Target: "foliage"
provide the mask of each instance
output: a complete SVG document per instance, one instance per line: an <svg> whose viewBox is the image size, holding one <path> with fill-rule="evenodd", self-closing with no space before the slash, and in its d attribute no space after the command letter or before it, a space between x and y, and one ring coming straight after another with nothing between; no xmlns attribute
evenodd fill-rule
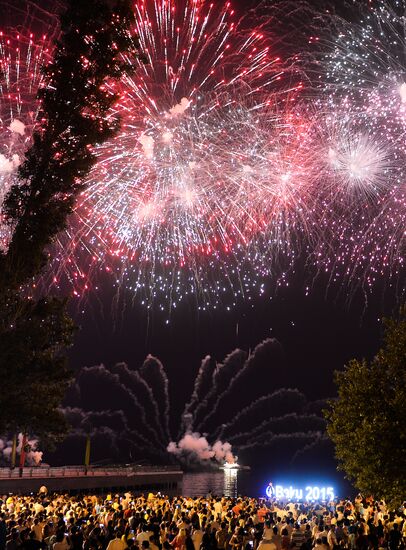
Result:
<svg viewBox="0 0 406 550"><path fill-rule="evenodd" d="M39 130L33 135L33 142L19 171L18 182L12 187L3 204L3 213L12 230L12 237L7 250L0 252L0 376L2 380L0 395L0 431L23 431L51 437L62 433L66 427L58 409L70 377L63 350L72 342L74 327L66 312L66 302L52 297L36 298L28 295L27 286L40 272L46 262L49 246L64 227L79 192L83 189L84 179L95 162L93 146L113 136L119 125L119 120L111 116L109 112L117 97L105 87L106 81L119 78L123 73L131 71L124 60L129 52L134 50L134 40L129 36L133 15L129 0L117 0L114 7L99 0L69 0L67 10L61 19L61 37L56 46L54 61L45 69L44 87L40 92Z"/></svg>
<svg viewBox="0 0 406 550"><path fill-rule="evenodd" d="M352 360L343 372L336 372L336 381L338 388L338 399L330 403L330 407L326 414L328 421L327 431L334 444L340 467L362 492L373 495L394 505L399 505L406 495L405 459L406 455L406 421L403 407L406 400L406 311L403 309L398 319L385 319L385 333L382 347L371 362Z"/></svg>
<svg viewBox="0 0 406 550"><path fill-rule="evenodd" d="M71 376L62 351L71 343L74 329L73 322L64 312L63 303L59 300L50 298L37 301L15 301L19 311L15 313L15 324L3 329L0 341L0 352L3 380L0 395L0 433L13 432L34 433L44 439L50 438L64 431L66 423L58 408L67 388Z"/></svg>

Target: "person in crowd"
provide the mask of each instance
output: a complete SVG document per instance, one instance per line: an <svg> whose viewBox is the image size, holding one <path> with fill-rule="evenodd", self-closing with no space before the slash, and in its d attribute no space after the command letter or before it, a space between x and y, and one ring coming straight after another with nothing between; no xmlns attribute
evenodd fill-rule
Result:
<svg viewBox="0 0 406 550"><path fill-rule="evenodd" d="M5 513L1 513L0 516L0 550L5 550L6 546L7 538L7 528L6 519L7 517Z"/></svg>
<svg viewBox="0 0 406 550"><path fill-rule="evenodd" d="M323 542L323 539L320 537L318 537L315 541L315 543L313 547L313 550L328 550L327 542L327 540L325 545ZM326 540L326 538L324 539Z"/></svg>
<svg viewBox="0 0 406 550"><path fill-rule="evenodd" d="M186 544L186 532L185 528L182 527L178 532L177 534L172 541L172 548L175 550L185 550Z"/></svg>
<svg viewBox="0 0 406 550"><path fill-rule="evenodd" d="M284 550L290 550L290 539L289 532L287 528L288 527L284 527L281 532L281 549Z"/></svg>
<svg viewBox="0 0 406 550"><path fill-rule="evenodd" d="M200 528L199 521L199 519L196 520L198 521L193 524L194 526L192 529L191 538L194 546L194 550L200 550L200 548L202 541L203 536L203 532Z"/></svg>
<svg viewBox="0 0 406 550"><path fill-rule="evenodd" d="M399 523L395 522L393 524L393 528L389 531L388 540L388 546L389 550L398 550L400 546L402 538L401 531L400 533L399 527Z"/></svg>
<svg viewBox="0 0 406 550"><path fill-rule="evenodd" d="M229 544L233 550L244 550L246 541L245 532L243 527L236 527L234 532L230 540Z"/></svg>
<svg viewBox="0 0 406 550"><path fill-rule="evenodd" d="M290 537L290 547L293 549L297 550L301 550L302 546L306 541L304 531L301 530L299 524L295 524L295 525Z"/></svg>
<svg viewBox="0 0 406 550"><path fill-rule="evenodd" d="M278 533L278 528L275 524L272 529L273 532L271 537L271 541L275 544L276 548L276 550L281 550L282 546L282 535Z"/></svg>
<svg viewBox="0 0 406 550"><path fill-rule="evenodd" d="M329 548L329 550L334 550L338 547L338 543L336 535L336 529L334 525L330 525L327 536L327 540Z"/></svg>
<svg viewBox="0 0 406 550"><path fill-rule="evenodd" d="M263 538L260 542L258 546L258 550L276 550L276 546L274 542L273 543L271 539L265 539Z"/></svg>
<svg viewBox="0 0 406 550"><path fill-rule="evenodd" d="M109 541L107 546L107 550L125 550L127 547L126 543L122 540L122 535L118 528L116 528L115 531L115 536Z"/></svg>
<svg viewBox="0 0 406 550"><path fill-rule="evenodd" d="M216 531L216 541L217 549L220 550L226 550L228 546L228 543L230 539L229 534L227 528L227 523L223 520L220 525L220 529ZM221 512L220 515L221 517Z"/></svg>

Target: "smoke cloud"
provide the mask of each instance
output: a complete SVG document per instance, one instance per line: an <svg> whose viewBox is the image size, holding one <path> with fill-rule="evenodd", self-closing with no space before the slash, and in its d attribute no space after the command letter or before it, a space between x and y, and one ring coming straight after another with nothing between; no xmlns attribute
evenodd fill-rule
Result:
<svg viewBox="0 0 406 550"><path fill-rule="evenodd" d="M153 159L154 155L154 148L155 142L153 137L145 134L142 134L138 139L142 147L143 151L144 154L147 159Z"/></svg>
<svg viewBox="0 0 406 550"><path fill-rule="evenodd" d="M0 176L1 174L5 175L13 173L20 165L21 163L19 156L16 154L13 155L11 159L9 159L5 156L2 154L0 154Z"/></svg>
<svg viewBox="0 0 406 550"><path fill-rule="evenodd" d="M9 130L13 133L19 134L20 136L24 136L25 132L25 124L19 120L18 119L14 119L11 123L9 127Z"/></svg>
<svg viewBox="0 0 406 550"><path fill-rule="evenodd" d="M38 440L31 438L33 439L28 439L27 443L31 449L26 453L25 464L29 466L35 466L39 465L42 461L43 452L38 449ZM4 440L0 439L0 461L8 464L11 462L12 446L12 440ZM17 445L16 449L17 459L16 463L18 464L18 458L21 454L23 438L23 436L20 432L17 439Z"/></svg>
<svg viewBox="0 0 406 550"><path fill-rule="evenodd" d="M172 116L178 116L184 114L184 112L188 109L192 102L185 97L183 97L180 102L180 103L176 105L169 110L169 114Z"/></svg>
<svg viewBox="0 0 406 550"><path fill-rule="evenodd" d="M235 458L232 453L231 446L228 442L217 441L211 446L205 437L196 432L194 433L186 433L178 443L170 442L167 448L168 452L179 457L201 462L211 460L219 462L225 461L229 463L235 463Z"/></svg>

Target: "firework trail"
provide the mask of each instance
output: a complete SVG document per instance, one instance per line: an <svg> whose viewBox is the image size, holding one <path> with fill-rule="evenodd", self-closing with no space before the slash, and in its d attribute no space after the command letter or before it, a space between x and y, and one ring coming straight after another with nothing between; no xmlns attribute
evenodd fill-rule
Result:
<svg viewBox="0 0 406 550"><path fill-rule="evenodd" d="M92 439L92 454L96 456L106 457L106 456L119 458L121 453L125 452L135 445L144 456L151 456L157 459L162 459L162 455L157 452L155 448L151 448L150 442L131 428L131 420L127 420L125 413L121 410L113 411L88 411L78 408L66 407L63 412L71 427L71 434L69 438L61 443L59 450L63 458L73 452L79 457L82 455L84 442L89 434Z"/></svg>
<svg viewBox="0 0 406 550"><path fill-rule="evenodd" d="M273 363L280 353L281 349L279 343L273 339L268 339L256 347L252 354L244 362L241 369L236 372L235 376L231 379L227 388L218 397L210 413L205 418L200 427L213 426L213 431L216 433L220 430L217 415L220 414L222 418L222 424L234 416L241 408L254 401L259 397L258 392L262 392L262 387L257 386L258 377L260 373L256 371L258 365L266 369ZM236 404L235 397L241 391L241 398ZM229 357L239 361L240 357L237 355Z"/></svg>
<svg viewBox="0 0 406 550"><path fill-rule="evenodd" d="M148 402L148 396L144 397L151 392L150 388L145 388L137 376L121 364L115 368L115 374L101 366L81 369L75 384L77 393L76 404L80 404L84 411L91 412L123 411L128 423L128 432L134 434L136 444L140 443L144 448L148 448L150 453L163 453L165 448L156 429L151 423L148 413L152 410L152 421L154 417L153 406L146 410L142 402ZM108 405L97 397L100 395L109 395Z"/></svg>
<svg viewBox="0 0 406 550"><path fill-rule="evenodd" d="M203 360L195 380L193 391L190 401L186 404L183 415L182 415L185 420L195 416L196 410L199 408L200 404L206 396L210 390L216 367L217 367L216 363L210 356L206 356Z"/></svg>
<svg viewBox="0 0 406 550"><path fill-rule="evenodd" d="M229 385L236 374L242 367L246 359L246 352L237 349L225 358L224 362L218 365L213 375L211 388L205 397L200 402L194 413L196 431L202 431L202 423L205 423L206 418L213 409L217 407L217 403L223 396Z"/></svg>
<svg viewBox="0 0 406 550"><path fill-rule="evenodd" d="M141 376L141 374L137 371L130 371L124 363L119 363L112 368L112 372L118 375L120 380L126 387L131 389L132 394L136 396L141 408L143 409L144 417L148 424L150 430L153 434L155 439L155 444L159 447L164 446L165 438L163 430L163 426L160 421L158 405L154 397L153 390Z"/></svg>
<svg viewBox="0 0 406 550"><path fill-rule="evenodd" d="M81 369L65 400L65 414L74 428L64 445L72 445L79 448L87 433L91 433L101 446L103 440L105 451L99 450L100 458L106 458L106 451L121 459L128 454L134 459L149 457L159 461L167 461L170 456L186 465L232 461L233 453L241 449L243 444L249 448L257 446L264 448L274 444L276 438L292 439L295 453L301 441L305 446L314 440L316 431L322 431L323 421L321 416L309 406L303 394L296 390L278 389L279 383L272 367L279 365L280 355L274 342L265 341L255 349L255 362L240 350L236 350L226 357L217 369L210 368L210 374L205 371L205 385L201 383L202 367L198 370L192 394L196 394L196 387L202 399L212 403L222 403L208 425L201 421L202 414L196 406L190 407L194 400L190 397L178 421L172 416L167 435L160 413L165 410L171 418L171 405L163 380L168 381L164 367L155 357L149 356L139 368L132 370L122 363L109 369L104 366ZM238 384L234 383L230 395L226 389L230 382L236 378L245 383L245 394L240 393ZM202 363L216 365L214 358L205 358ZM178 433L177 438L171 438L171 429ZM221 396L225 391L229 399L227 403ZM198 429L198 424L203 425L205 430ZM264 384L256 384L259 377Z"/></svg>
<svg viewBox="0 0 406 550"><path fill-rule="evenodd" d="M222 425L219 433L219 437L225 438L238 438L242 437L240 433L233 431L240 425L244 425L248 431L245 432L247 440L253 438L269 429L269 423L274 416L282 417L297 410L298 405L304 407L306 402L303 395L297 390L290 390L282 389L267 395L262 396L237 412L232 420Z"/></svg>
<svg viewBox="0 0 406 550"><path fill-rule="evenodd" d="M323 419L318 416L305 414L298 418L295 407L290 406L294 412L283 415L282 411L277 413L277 416L267 419L266 424L264 420L255 430L249 431L245 431L231 435L229 439L232 444L236 446L248 444L266 439L272 434L286 431L287 426L292 433L303 431L306 422L310 423L310 430L323 429ZM303 398L299 391L297 393L299 398ZM288 391L286 396L290 398Z"/></svg>
<svg viewBox="0 0 406 550"><path fill-rule="evenodd" d="M169 418L170 414L169 391L168 387L169 383L167 375L161 362L153 356L149 355L143 364L140 370L140 374L152 391L154 400L157 404L159 411L159 425L164 427L166 438L169 438Z"/></svg>
<svg viewBox="0 0 406 550"><path fill-rule="evenodd" d="M293 445L304 453L308 449L313 448L313 444L316 445L323 440L323 435L320 431L312 432L299 431L299 432L275 434L274 433L266 434L263 441L255 441L242 446L240 450L255 449L259 449L265 446L275 449L282 450L286 454L289 448ZM297 450L290 461L291 465L295 459L299 455ZM285 444L287 448L283 448Z"/></svg>

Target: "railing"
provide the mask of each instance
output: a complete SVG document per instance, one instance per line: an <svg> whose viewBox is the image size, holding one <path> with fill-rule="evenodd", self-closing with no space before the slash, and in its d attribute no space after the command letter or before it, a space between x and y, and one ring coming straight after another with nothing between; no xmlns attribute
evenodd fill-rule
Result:
<svg viewBox="0 0 406 550"><path fill-rule="evenodd" d="M46 466L28 467L23 468L21 476L19 468L9 469L11 468L0 468L0 479L12 479L21 477L25 478L43 478L80 477L84 476L91 477L131 476L152 473L181 473L180 467L176 465L158 466L124 465L122 466L91 466L87 467L81 466L75 466L53 467Z"/></svg>

